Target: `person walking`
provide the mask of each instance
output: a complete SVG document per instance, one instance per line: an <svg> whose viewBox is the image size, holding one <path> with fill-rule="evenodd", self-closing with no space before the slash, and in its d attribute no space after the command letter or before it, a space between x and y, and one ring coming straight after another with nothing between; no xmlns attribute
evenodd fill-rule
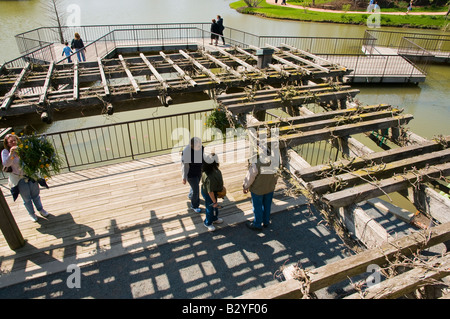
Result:
<svg viewBox="0 0 450 319"><path fill-rule="evenodd" d="M65 47L63 48L62 55L63 56L65 55L67 58L68 63L72 63L71 56L71 55L73 52L69 46L67 40L65 43Z"/></svg>
<svg viewBox="0 0 450 319"><path fill-rule="evenodd" d="M201 209L199 207L200 202L199 193L200 181L202 177L202 172L204 149L201 139L197 137L193 137L190 141L190 144L186 146L182 153L182 164L181 168L182 172L182 180L183 184L189 183L190 187L190 191L188 196L191 201L191 209L197 213L201 213Z"/></svg>
<svg viewBox="0 0 450 319"><path fill-rule="evenodd" d="M84 46L83 40L81 38L78 32L74 34L74 39L73 39L71 44L71 48L74 49L77 54L78 61L82 61L85 62L86 60L85 54L86 50Z"/></svg>
<svg viewBox="0 0 450 319"><path fill-rule="evenodd" d="M222 174L219 168L219 163L218 158L216 154L212 153L212 154L205 156L205 161L203 165L202 182L201 192L203 197L205 201L205 208L206 212L205 217L204 224L208 231L215 231L215 226L212 224L219 224L223 222L223 220L217 216L219 216L219 211L218 198L217 193L223 190L223 179Z"/></svg>
<svg viewBox="0 0 450 319"><path fill-rule="evenodd" d="M30 218L35 222L39 221L37 216L36 216L33 204L41 215L46 218L49 214L44 209L40 197L39 183L24 175L24 173L20 165L20 160L17 152L19 139L15 134L7 134L4 140L4 148L1 153L3 169L9 174L8 182L13 194L16 190L21 196ZM13 195L13 199L18 198Z"/></svg>
<svg viewBox="0 0 450 319"><path fill-rule="evenodd" d="M213 45L213 41L215 46L216 45L217 47L219 34L220 31L219 26L214 18L213 20L212 18L212 22L210 30L211 32L211 40L210 45Z"/></svg>
<svg viewBox="0 0 450 319"><path fill-rule="evenodd" d="M406 14L407 14L412 11L412 7L413 1L411 0L408 7L407 6L407 10Z"/></svg>
<svg viewBox="0 0 450 319"><path fill-rule="evenodd" d="M268 227L270 223L270 219L271 207L275 188L277 183L278 175L278 167L272 167L270 160L266 163L262 163L258 157L257 161L249 163L249 167L243 182L243 193L247 194L250 190L254 216L254 221L245 223L247 227L253 230L262 230L262 227Z"/></svg>
<svg viewBox="0 0 450 319"><path fill-rule="evenodd" d="M221 36L223 43L224 47L225 45L225 40L223 35L223 31L225 27L224 28L223 22L223 18L219 15L217 15L217 23L219 27L218 29L219 31L219 35Z"/></svg>

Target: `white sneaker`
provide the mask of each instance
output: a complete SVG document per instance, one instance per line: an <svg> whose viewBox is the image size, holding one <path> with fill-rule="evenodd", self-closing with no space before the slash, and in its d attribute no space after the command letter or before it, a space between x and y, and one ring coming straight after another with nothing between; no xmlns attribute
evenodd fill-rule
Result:
<svg viewBox="0 0 450 319"><path fill-rule="evenodd" d="M212 222L215 224L219 224L223 223L223 219L222 218L218 218L218 219Z"/></svg>
<svg viewBox="0 0 450 319"><path fill-rule="evenodd" d="M44 210L44 209L40 210L39 213L44 217L46 217L50 214Z"/></svg>
<svg viewBox="0 0 450 319"><path fill-rule="evenodd" d="M191 208L194 212L199 213L201 213L201 208L193 208L191 205Z"/></svg>
<svg viewBox="0 0 450 319"><path fill-rule="evenodd" d="M213 232L211 231L215 231L215 227L213 225L209 225L209 226L204 224L205 226L208 230L208 231Z"/></svg>
<svg viewBox="0 0 450 319"><path fill-rule="evenodd" d="M31 220L35 222L39 221L38 220L38 218L35 214L31 215L33 214L29 214Z"/></svg>

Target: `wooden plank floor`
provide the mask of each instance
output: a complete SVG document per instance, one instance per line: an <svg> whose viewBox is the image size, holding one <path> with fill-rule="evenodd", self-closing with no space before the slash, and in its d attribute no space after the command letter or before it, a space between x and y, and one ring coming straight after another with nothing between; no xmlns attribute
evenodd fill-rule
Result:
<svg viewBox="0 0 450 319"><path fill-rule="evenodd" d="M203 224L204 213L198 214L189 209L190 203L187 197L189 186L181 184L180 163L172 161L172 156L168 154L95 168L61 174L49 180L50 189L42 189L41 196L45 209L52 215L47 218L40 217L37 223L30 221L20 197L14 203L7 187L2 184L2 190L19 227L28 244L14 252L8 246L0 232L0 287L58 271L65 271L70 264L82 265L132 252L197 235L207 231ZM242 194L242 181L246 172L246 162L221 163L221 169L228 192L227 197L223 200L220 215L225 222L218 226L216 232L220 232L220 228L239 223L253 218L250 196ZM287 196L285 190L289 187L286 182L280 180L275 193L273 211L274 213L305 204L305 199ZM248 147L246 143L232 143L232 149L225 147L226 152ZM201 200L201 208L205 209Z"/></svg>

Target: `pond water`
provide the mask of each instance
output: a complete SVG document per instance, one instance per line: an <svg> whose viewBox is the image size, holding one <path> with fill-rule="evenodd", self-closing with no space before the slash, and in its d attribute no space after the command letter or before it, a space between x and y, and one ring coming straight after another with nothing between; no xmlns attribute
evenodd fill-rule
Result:
<svg viewBox="0 0 450 319"><path fill-rule="evenodd" d="M232 0L134 0L127 1L115 0L104 1L80 0L66 0L61 7L79 12L79 21L81 25L170 23L181 22L208 22L218 14L223 15L224 25L259 35L318 36L343 37L362 37L367 27L362 26L275 20L240 14L228 7ZM450 126L447 122L450 118L450 105L448 92L450 88L450 65L436 65L430 67L428 76L425 82L418 85L384 85L354 86L362 91L356 98L363 104L389 103L399 108L403 108L405 113L413 114L415 118L408 126L416 133L428 138L441 134L450 135ZM39 27L52 25L43 6L48 1L42 0L16 1L0 1L0 27L2 34L0 41L0 62L8 61L20 55L13 35ZM100 115L45 125L41 130L54 131L69 128L77 128L148 117L164 115L172 111L178 111L175 107L117 113L110 117ZM212 102L199 102L181 106L184 110L213 107ZM382 28L382 30L405 30L392 28ZM73 11L68 11L68 18L73 17ZM440 31L425 31L431 33L443 33ZM419 30L412 30L418 32L426 32Z"/></svg>

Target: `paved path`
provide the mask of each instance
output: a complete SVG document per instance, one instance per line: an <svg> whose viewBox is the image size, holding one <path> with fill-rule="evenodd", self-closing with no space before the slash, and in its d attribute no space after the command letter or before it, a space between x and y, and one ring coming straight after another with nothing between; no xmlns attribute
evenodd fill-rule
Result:
<svg viewBox="0 0 450 319"><path fill-rule="evenodd" d="M366 14L369 12L363 11L351 11L333 10L317 8L305 7L297 5L293 5L288 3L287 2L286 7L288 7L300 9L306 9L310 11L324 12L339 13L362 14ZM445 15L448 13L446 12L418 12L414 11L414 7L412 12L408 13L408 15ZM384 12L383 13L382 8L380 14L393 15L407 15L406 11L398 12ZM282 0L278 0L276 4L274 0L266 0L266 3L274 5L281 5Z"/></svg>

